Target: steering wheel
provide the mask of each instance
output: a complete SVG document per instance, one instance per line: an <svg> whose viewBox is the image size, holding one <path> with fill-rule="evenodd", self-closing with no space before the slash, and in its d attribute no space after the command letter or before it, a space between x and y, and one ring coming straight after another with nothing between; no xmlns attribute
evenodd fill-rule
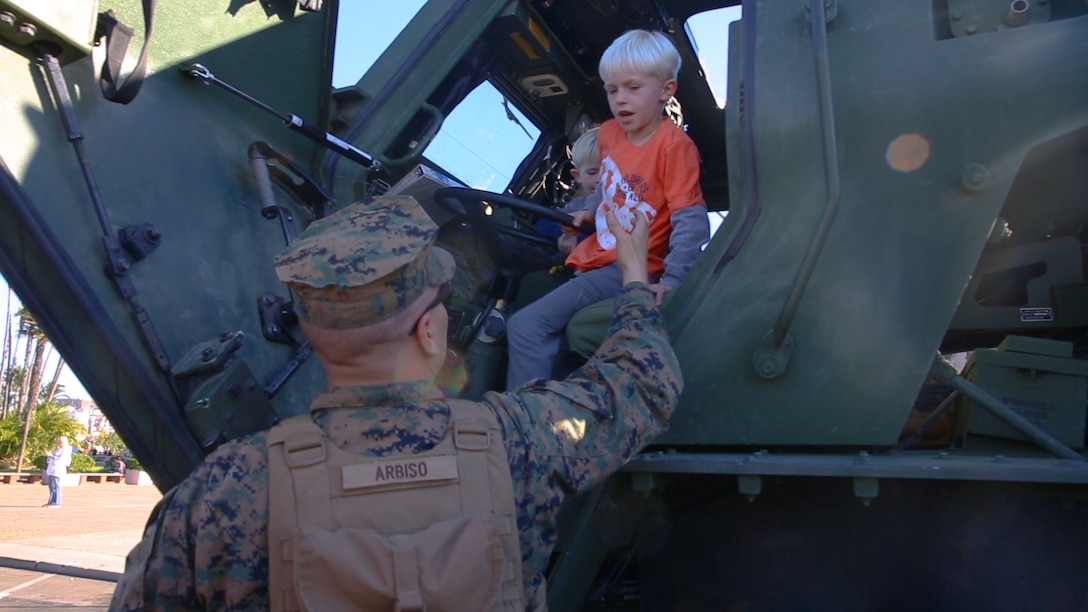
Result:
<svg viewBox="0 0 1088 612"><path fill-rule="evenodd" d="M585 223L580 227L574 225L573 217L566 213L512 196L462 187L445 187L434 191L434 200L445 209L460 218L464 218L469 223L478 246L488 253L499 274L515 280L529 272L549 268L562 262L565 256L557 252L556 246L552 240L496 222L483 213L485 205L509 208L529 213L587 233L595 231L591 223Z"/></svg>
<svg viewBox="0 0 1088 612"><path fill-rule="evenodd" d="M435 190L434 196L439 203L451 213L461 216L469 215L468 208L474 206L479 207L486 203L494 206L505 207L529 213L539 217L551 220L583 232L591 233L596 230L592 223L587 222L580 227L575 225L572 216L564 212L513 196L463 187L446 187Z"/></svg>

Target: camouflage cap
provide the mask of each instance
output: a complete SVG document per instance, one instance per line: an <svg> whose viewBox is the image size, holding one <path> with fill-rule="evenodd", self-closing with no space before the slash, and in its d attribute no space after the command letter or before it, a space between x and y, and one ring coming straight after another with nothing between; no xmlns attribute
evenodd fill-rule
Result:
<svg viewBox="0 0 1088 612"><path fill-rule="evenodd" d="M421 296L427 287L442 285L453 277L454 261L449 253L433 244L438 228L413 197L379 197L371 202L354 204L314 223L275 258L277 276L294 290L296 312L300 318L317 327L338 329L364 326L385 320L401 312Z"/></svg>

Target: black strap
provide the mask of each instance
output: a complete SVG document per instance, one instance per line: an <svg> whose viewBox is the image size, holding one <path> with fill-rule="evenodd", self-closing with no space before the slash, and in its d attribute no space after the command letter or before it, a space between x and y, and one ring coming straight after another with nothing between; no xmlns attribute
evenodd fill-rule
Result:
<svg viewBox="0 0 1088 612"><path fill-rule="evenodd" d="M99 14L95 40L106 37L106 55L100 75L100 84L104 97L108 100L122 104L128 104L134 99L141 87L146 74L147 54L153 30L153 18L156 0L142 0L145 37L137 63L129 77L121 82L122 67L133 32L132 28L119 21L113 11Z"/></svg>

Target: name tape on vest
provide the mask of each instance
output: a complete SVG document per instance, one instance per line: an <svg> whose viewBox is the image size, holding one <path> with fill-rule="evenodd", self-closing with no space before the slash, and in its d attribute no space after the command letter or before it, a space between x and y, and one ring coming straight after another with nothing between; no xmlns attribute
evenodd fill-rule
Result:
<svg viewBox="0 0 1088 612"><path fill-rule="evenodd" d="M342 466L343 486L344 490L377 487L398 484L456 480L458 476L456 455L438 456L378 461L367 463Z"/></svg>

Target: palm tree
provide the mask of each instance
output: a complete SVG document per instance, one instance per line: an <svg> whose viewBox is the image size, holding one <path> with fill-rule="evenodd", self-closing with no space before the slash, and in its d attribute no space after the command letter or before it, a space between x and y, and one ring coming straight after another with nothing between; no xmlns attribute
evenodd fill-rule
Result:
<svg viewBox="0 0 1088 612"><path fill-rule="evenodd" d="M63 385L58 385L58 381L65 365L64 357L58 355L58 362L54 371L51 383L48 388L48 393L44 400L45 403L50 403L59 391L63 390Z"/></svg>
<svg viewBox="0 0 1088 612"><path fill-rule="evenodd" d="M0 404L0 419L6 417L8 412L11 380L11 339L12 335L11 314L11 306L13 293L9 285L7 293L7 300L3 344L2 349L0 349L0 377L4 377L0 381L0 395L2 395L2 404Z"/></svg>
<svg viewBox="0 0 1088 612"><path fill-rule="evenodd" d="M37 404L42 378L45 350L49 343L48 339L34 317L24 306L18 312L21 322L19 334L28 338L24 368L28 365L30 373L23 397L24 404L22 410L23 414L30 416L33 409ZM31 351L33 351L33 359L31 359Z"/></svg>
<svg viewBox="0 0 1088 612"><path fill-rule="evenodd" d="M41 384L42 372L44 368L44 355L48 340L31 313L23 306L18 313L21 321L19 333L27 338L26 357L24 364L24 375L26 365L31 362L30 355L33 346L33 358L29 376L23 376L24 380L29 379L21 390L21 398L25 398L25 404L22 411L25 421L23 434L17 461L17 471L21 471L29 431ZM25 395L22 394L25 389Z"/></svg>
<svg viewBox="0 0 1088 612"><path fill-rule="evenodd" d="M3 412L5 417L12 414L18 414L20 413L16 408L19 404L18 390L21 386L24 372L22 367L12 365L3 373L4 379L4 383L3 396L0 400L3 404Z"/></svg>

